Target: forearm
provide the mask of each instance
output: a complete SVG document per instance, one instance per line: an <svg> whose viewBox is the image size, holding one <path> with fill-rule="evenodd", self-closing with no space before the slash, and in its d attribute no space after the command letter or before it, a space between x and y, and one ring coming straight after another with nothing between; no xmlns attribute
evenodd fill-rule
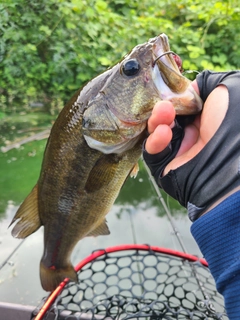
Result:
<svg viewBox="0 0 240 320"><path fill-rule="evenodd" d="M225 200L213 209L194 222L191 227L191 231L195 239L205 258L209 264L209 268L215 280L218 291L224 296L226 309L230 320L239 319L240 309L240 216L240 190Z"/></svg>

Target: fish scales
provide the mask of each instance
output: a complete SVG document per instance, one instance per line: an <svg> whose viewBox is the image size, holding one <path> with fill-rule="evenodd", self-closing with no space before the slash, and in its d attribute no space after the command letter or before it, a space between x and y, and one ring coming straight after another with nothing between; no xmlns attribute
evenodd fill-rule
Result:
<svg viewBox="0 0 240 320"><path fill-rule="evenodd" d="M107 235L110 233L105 219L119 193L122 186L132 170L136 172L136 165L141 155L142 143L146 136L147 121L156 102L162 99L167 99L173 102L177 114L196 114L202 109L202 102L196 94L187 79L181 75L179 68L171 54L164 54L170 51L167 35L161 34L143 44L137 46L117 64L89 82L73 96L60 113L52 128L45 150L40 176L36 185L21 205L13 219L11 224L15 223L12 235L19 238L25 238L37 230L40 226L44 226L44 250L40 265L40 276L42 287L47 291L52 291L66 278L77 282L77 276L71 263L71 253L78 241L87 236Z"/></svg>

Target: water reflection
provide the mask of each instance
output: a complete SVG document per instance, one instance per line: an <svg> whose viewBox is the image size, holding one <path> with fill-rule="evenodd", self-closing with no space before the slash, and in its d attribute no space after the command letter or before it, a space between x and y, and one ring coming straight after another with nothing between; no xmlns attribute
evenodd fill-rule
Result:
<svg viewBox="0 0 240 320"><path fill-rule="evenodd" d="M46 141L45 139L40 141L33 141L17 149L13 149L5 153L0 153L0 191L1 195L0 202L0 219L4 216L7 204L10 198L16 206L21 203L35 184L39 175ZM117 204L123 205L129 204L137 208L140 206L147 208L151 206L159 206L159 201L154 189L151 186L148 181L148 176L140 160L140 170L136 178L129 178L122 189L119 196L116 201ZM173 214L180 214L182 210L178 203L170 198L164 195L166 200L171 208ZM160 217L166 213L161 206L158 213ZM121 216L121 212L119 212L119 217Z"/></svg>
<svg viewBox="0 0 240 320"><path fill-rule="evenodd" d="M0 150L4 151L8 150L8 146L14 142L16 148L15 148L7 152L0 152L0 222L6 215L7 202L11 199L15 205L19 205L27 195L36 181L38 177L41 165L43 153L45 148L46 140L30 142L27 144L21 144L27 139L31 140L32 135L47 129L51 126L54 120L54 117L46 113L40 112L19 113L5 114L5 116L0 119Z"/></svg>
<svg viewBox="0 0 240 320"><path fill-rule="evenodd" d="M12 200L7 201L7 205L4 218L1 219L0 228L0 250L1 254L0 265L0 270L6 264L8 264L12 266L15 265L13 261L8 259L11 255L15 247L20 244L21 240L16 242L16 239L15 239L11 236L10 231L8 228L11 221L18 207L19 206L15 206Z"/></svg>
<svg viewBox="0 0 240 320"><path fill-rule="evenodd" d="M139 160L139 167L140 169L136 178L129 178L124 186L121 191L116 201L117 204L125 205L127 204L131 205L136 208L146 209L152 207L158 207L158 216L165 216L166 214L165 210L160 204L159 199L154 188L149 179L148 174L144 167L142 160ZM185 210L180 206L178 202L173 199L163 192L162 191L162 195L168 207L173 215L185 214Z"/></svg>
<svg viewBox="0 0 240 320"><path fill-rule="evenodd" d="M53 122L55 117L49 114L41 112L31 112L27 113L23 112L24 113L18 113L7 115L4 118L0 119L0 146L5 146L14 141L23 139L24 138L35 133L43 131L47 127L51 126Z"/></svg>
<svg viewBox="0 0 240 320"><path fill-rule="evenodd" d="M20 147L19 149L15 149L11 150L6 153L0 152L0 192L1 196L0 199L0 220L5 217L7 205L9 200L12 200L14 205L19 205L24 199L30 191L37 181L41 166L43 154L45 148L46 140L40 141L35 141Z"/></svg>

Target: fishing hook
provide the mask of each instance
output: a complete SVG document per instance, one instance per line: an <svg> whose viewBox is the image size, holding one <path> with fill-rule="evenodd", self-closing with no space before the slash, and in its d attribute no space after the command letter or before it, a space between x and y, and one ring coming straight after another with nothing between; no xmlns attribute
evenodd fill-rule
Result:
<svg viewBox="0 0 240 320"><path fill-rule="evenodd" d="M156 58L153 63L153 66L155 66L157 60L158 60L163 56L169 54L178 55L174 52L172 51L167 51L163 53Z"/></svg>

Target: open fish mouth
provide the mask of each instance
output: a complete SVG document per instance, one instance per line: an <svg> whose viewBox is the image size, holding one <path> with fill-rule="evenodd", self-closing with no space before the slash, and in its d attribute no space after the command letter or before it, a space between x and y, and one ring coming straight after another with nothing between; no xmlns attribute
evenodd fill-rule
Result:
<svg viewBox="0 0 240 320"><path fill-rule="evenodd" d="M190 81L181 74L182 63L180 57L170 50L168 38L165 34L162 34L141 45L136 46L124 59L107 72L110 72L107 79L99 89L99 94L91 100L83 114L82 127L84 137L89 147L100 151L105 154L114 153L121 153L133 147L140 138L147 125L147 121L150 116L155 104L161 100L167 100L172 102L177 115L190 115L199 113L202 108L202 101L193 88Z"/></svg>
<svg viewBox="0 0 240 320"><path fill-rule="evenodd" d="M168 41L168 37L164 34L161 34L156 40L153 45L153 54L155 55L155 59L153 62L153 68L158 68L160 72L160 75L162 79L172 92L181 93L185 90L187 85L189 85L188 81L185 80L186 78L182 76L179 66L176 62L178 56L178 60L180 57L174 52L170 50L170 46Z"/></svg>
<svg viewBox="0 0 240 320"><path fill-rule="evenodd" d="M174 71L179 74L182 70L182 62L180 57L174 52L170 50L169 42L168 41L168 37L164 34L160 34L157 40L154 44L153 47L154 53L156 57L153 63L153 67L158 63L159 70L160 69L163 73L164 75L166 68L170 68L172 72L173 71Z"/></svg>
<svg viewBox="0 0 240 320"><path fill-rule="evenodd" d="M175 52L171 51L169 46L168 37L164 34L160 34L157 38L153 39L153 53L154 57L153 64L153 79L162 100L168 100L172 102L178 115L183 115L196 114L202 110L202 102L200 98L192 87L191 85L191 81L184 77L181 72L182 70L182 63L180 58Z"/></svg>
<svg viewBox="0 0 240 320"><path fill-rule="evenodd" d="M174 52L170 50L168 51L167 51L161 54L154 60L153 65L154 66L160 58L161 58L166 55L173 55L173 58L176 63L178 68L181 73L182 73L182 61L180 57ZM174 64L173 66L175 67Z"/></svg>

